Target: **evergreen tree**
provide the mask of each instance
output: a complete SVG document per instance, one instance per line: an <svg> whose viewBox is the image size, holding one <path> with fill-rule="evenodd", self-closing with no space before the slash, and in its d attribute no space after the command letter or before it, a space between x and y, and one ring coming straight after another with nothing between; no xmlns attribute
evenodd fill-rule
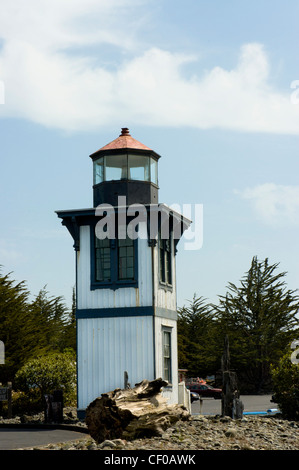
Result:
<svg viewBox="0 0 299 470"><path fill-rule="evenodd" d="M233 368L237 369L238 373L250 383L254 385L254 391L258 392L269 386L270 378L270 364L276 364L283 355L289 343L294 337L298 328L298 319L296 315L299 310L299 298L294 291L287 289L284 279L286 272L277 273L278 263L270 265L267 258L263 262L258 261L257 257L253 257L250 269L243 278L239 287L232 283L228 284L228 293L224 296L220 296L219 306L214 306L218 319L219 340L223 341L225 335L229 335L231 362Z"/></svg>
<svg viewBox="0 0 299 470"><path fill-rule="evenodd" d="M71 313L66 307L62 297L50 297L45 288L41 289L34 301L30 301L30 292L26 289L25 282L17 283L10 279L10 274L4 275L0 274L0 340L5 344L5 364L0 366L0 382L13 381L16 371L31 359L49 353L62 352L66 349L76 350L76 329L74 304Z"/></svg>
<svg viewBox="0 0 299 470"><path fill-rule="evenodd" d="M50 352L63 350L65 337L64 333L68 322L68 312L63 299L61 296L55 297L50 297L44 286L38 294L30 306L30 313L32 326L37 333L37 336L39 340L39 346L42 353L46 353Z"/></svg>
<svg viewBox="0 0 299 470"><path fill-rule="evenodd" d="M214 373L217 368L217 354L215 346L215 338L214 331L215 323L213 319L213 312L209 304L207 304L205 299L201 297L197 298L194 294L193 300L188 307L184 307L178 311L178 344L179 368L188 368L188 376L201 376L205 377L208 374Z"/></svg>
<svg viewBox="0 0 299 470"><path fill-rule="evenodd" d="M72 349L75 353L76 349L76 301L75 288L73 288L72 297L72 305L67 324L65 327L64 334L64 344L66 349Z"/></svg>
<svg viewBox="0 0 299 470"><path fill-rule="evenodd" d="M27 327L26 319L27 321L28 301L29 293L25 287L25 282L16 283L10 279L10 274L4 275L0 274L0 338L3 342L5 346L5 364L0 366L0 382L6 382L11 379L15 371L31 354L31 348L30 343L32 341L34 344L34 337ZM24 339L30 334L31 341L29 342Z"/></svg>

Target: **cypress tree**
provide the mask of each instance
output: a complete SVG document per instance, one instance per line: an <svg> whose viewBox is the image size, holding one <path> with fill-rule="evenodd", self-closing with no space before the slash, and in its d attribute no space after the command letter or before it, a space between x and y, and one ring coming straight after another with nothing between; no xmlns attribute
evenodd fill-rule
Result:
<svg viewBox="0 0 299 470"><path fill-rule="evenodd" d="M204 377L209 374L214 373L217 367L217 354L215 346L215 340L214 329L215 323L213 319L214 314L210 306L202 296L198 298L194 295L193 299L187 307L185 306L178 311L178 342L179 368L187 368L189 376L197 377L198 376Z"/></svg>
<svg viewBox="0 0 299 470"><path fill-rule="evenodd" d="M233 366L243 378L253 385L253 391L258 392L266 390L270 383L270 364L276 364L283 355L290 342L296 335L298 331L298 324L299 298L295 291L287 289L285 281L286 272L277 272L278 263L270 265L267 258L263 261L259 261L255 255L252 260L250 269L241 280L239 287L232 283L228 283L228 290L225 296L219 296L219 305L214 307L217 314L218 322L219 339L227 334L229 336L231 360Z"/></svg>

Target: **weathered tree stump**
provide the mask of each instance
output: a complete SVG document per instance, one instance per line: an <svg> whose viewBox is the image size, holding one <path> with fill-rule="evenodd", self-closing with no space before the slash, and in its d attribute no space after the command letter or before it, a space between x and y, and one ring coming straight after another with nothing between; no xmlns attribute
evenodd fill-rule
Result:
<svg viewBox="0 0 299 470"><path fill-rule="evenodd" d="M181 405L167 405L167 399L161 396L161 388L168 383L159 378L153 381L144 380L131 389L117 389L104 394L97 398L87 407L85 420L91 437L98 443L108 439L125 438L123 439L131 440L142 437L160 436L168 427L179 420L185 420L190 418L189 412Z"/></svg>

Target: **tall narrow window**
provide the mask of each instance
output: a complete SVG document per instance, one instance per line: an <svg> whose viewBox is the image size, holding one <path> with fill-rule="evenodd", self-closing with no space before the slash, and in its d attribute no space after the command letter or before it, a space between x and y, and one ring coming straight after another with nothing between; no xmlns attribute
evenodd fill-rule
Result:
<svg viewBox="0 0 299 470"><path fill-rule="evenodd" d="M152 158L150 160L150 166L151 182L152 182L157 185L158 185L158 164L156 160Z"/></svg>
<svg viewBox="0 0 299 470"><path fill-rule="evenodd" d="M164 380L168 381L168 383L171 383L172 379L171 374L171 331L168 329L163 328L162 330L163 340L163 376Z"/></svg>
<svg viewBox="0 0 299 470"><path fill-rule="evenodd" d="M171 245L172 247L171 238L167 239L162 239L160 234L159 237L159 260L160 278L160 282L170 285L172 285L172 252Z"/></svg>
<svg viewBox="0 0 299 470"><path fill-rule="evenodd" d="M134 280L134 241L127 236L126 239L118 239L118 278L120 280Z"/></svg>
<svg viewBox="0 0 299 470"><path fill-rule="evenodd" d="M96 281L111 281L111 265L110 244L110 240L107 238L102 240L95 237L95 249L96 271Z"/></svg>
<svg viewBox="0 0 299 470"><path fill-rule="evenodd" d="M171 260L172 262L171 255L171 242L168 238L168 240L165 240L165 273L166 283L170 285L172 284L172 277Z"/></svg>

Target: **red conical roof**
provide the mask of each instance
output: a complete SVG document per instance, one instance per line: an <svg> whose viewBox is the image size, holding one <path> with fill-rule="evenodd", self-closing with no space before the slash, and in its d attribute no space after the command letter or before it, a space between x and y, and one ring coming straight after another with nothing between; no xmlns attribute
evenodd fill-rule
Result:
<svg viewBox="0 0 299 470"><path fill-rule="evenodd" d="M130 135L129 130L128 128L122 128L122 132L118 138L117 138L100 149L98 151L110 150L127 149L153 150L151 149L135 139Z"/></svg>

